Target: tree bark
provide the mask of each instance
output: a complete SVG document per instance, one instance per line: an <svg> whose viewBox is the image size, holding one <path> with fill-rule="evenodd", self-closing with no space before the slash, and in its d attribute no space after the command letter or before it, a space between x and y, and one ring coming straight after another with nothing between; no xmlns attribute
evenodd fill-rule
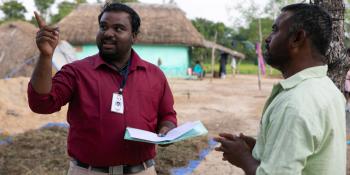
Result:
<svg viewBox="0 0 350 175"><path fill-rule="evenodd" d="M350 67L350 55L346 51L344 43L345 36L344 33L344 20L345 6L343 0L314 0L314 2L309 2L317 5L322 7L327 10L330 14L332 18L333 22L333 29L332 40L330 44L330 47L326 54L327 58L327 62L329 70L328 71L328 75L333 81L340 90L344 93L344 85L346 74Z"/></svg>

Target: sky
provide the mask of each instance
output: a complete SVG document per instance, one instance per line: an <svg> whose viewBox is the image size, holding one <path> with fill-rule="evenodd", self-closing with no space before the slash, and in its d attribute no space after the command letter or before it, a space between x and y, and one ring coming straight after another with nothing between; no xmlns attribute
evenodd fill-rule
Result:
<svg viewBox="0 0 350 175"><path fill-rule="evenodd" d="M235 8L237 4L243 4L249 6L250 2L257 4L262 7L269 1L267 0L214 0L216 1L210 0L175 0L175 2L186 14L189 19L200 18L204 18L216 22L222 22L226 25L232 27L234 23L234 20L241 18L240 14L236 8ZM31 19L34 10L36 10L35 5L33 0L16 0L22 3L26 8L28 12L26 14L26 19ZM155 3L160 4L164 2L168 2L168 0L139 0L140 2L147 3ZM64 0L55 0L56 4L51 8L52 13L57 13L57 4ZM96 2L96 0L86 0L89 2ZM3 17L3 15L0 11L0 17ZM72 1L68 0L66 1Z"/></svg>

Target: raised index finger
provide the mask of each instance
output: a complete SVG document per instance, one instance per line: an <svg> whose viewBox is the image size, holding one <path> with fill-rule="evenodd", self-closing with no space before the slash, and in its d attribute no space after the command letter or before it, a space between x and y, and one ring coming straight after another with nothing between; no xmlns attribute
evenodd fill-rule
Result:
<svg viewBox="0 0 350 175"><path fill-rule="evenodd" d="M34 14L39 27L40 28L42 28L46 26L46 23L45 22L35 10L34 13Z"/></svg>

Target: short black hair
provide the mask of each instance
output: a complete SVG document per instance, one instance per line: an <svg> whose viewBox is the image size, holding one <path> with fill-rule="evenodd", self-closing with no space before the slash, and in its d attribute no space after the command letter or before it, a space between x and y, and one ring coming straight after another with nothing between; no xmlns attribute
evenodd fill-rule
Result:
<svg viewBox="0 0 350 175"><path fill-rule="evenodd" d="M112 11L117 12L121 12L119 11L125 12L129 14L131 19L130 20L132 28L132 33L136 34L136 36L139 32L139 28L141 24L141 21L139 16L136 12L135 10L134 10L130 7L124 4L116 2L115 3L111 3L107 2L103 7L98 17L98 22L100 23L101 18L104 12L110 12Z"/></svg>
<svg viewBox="0 0 350 175"><path fill-rule="evenodd" d="M300 3L288 5L282 8L281 12L289 11L294 12L290 18L291 22L289 33L291 35L301 29L305 30L308 36L310 36L312 42L314 47L323 55L325 55L331 41L332 33L332 20L330 14L322 8L316 5L312 4Z"/></svg>

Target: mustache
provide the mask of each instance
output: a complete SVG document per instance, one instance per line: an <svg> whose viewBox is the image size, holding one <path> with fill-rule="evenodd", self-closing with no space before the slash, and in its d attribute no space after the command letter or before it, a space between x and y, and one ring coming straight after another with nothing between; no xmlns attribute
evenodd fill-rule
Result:
<svg viewBox="0 0 350 175"><path fill-rule="evenodd" d="M117 41L115 39L109 38L102 38L101 41L104 45L105 43L108 44L115 44Z"/></svg>

